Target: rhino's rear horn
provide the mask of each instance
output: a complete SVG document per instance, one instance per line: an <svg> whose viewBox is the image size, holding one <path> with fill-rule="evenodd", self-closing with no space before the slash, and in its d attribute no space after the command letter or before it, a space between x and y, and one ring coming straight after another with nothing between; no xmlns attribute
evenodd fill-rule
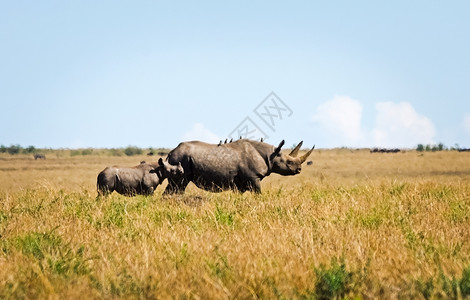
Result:
<svg viewBox="0 0 470 300"><path fill-rule="evenodd" d="M274 151L276 154L280 152L281 152L282 145L283 147L286 142L283 140L279 143L279 147L278 145L275 151L274 149Z"/></svg>
<svg viewBox="0 0 470 300"><path fill-rule="evenodd" d="M276 155L280 153L282 147L285 143L285 142L283 139L275 150L273 154Z"/></svg>
<svg viewBox="0 0 470 300"><path fill-rule="evenodd" d="M278 146L279 147L276 147L274 151L270 156L269 158L272 163L272 161L279 153L280 153L281 149L285 142L283 139Z"/></svg>
<svg viewBox="0 0 470 300"><path fill-rule="evenodd" d="M303 141L301 141L291 152L289 155L293 157L296 157L297 156L300 149L303 143Z"/></svg>
<svg viewBox="0 0 470 300"><path fill-rule="evenodd" d="M306 153L302 156L300 158L301 163L305 162L305 161L309 156L311 154L315 147L315 145L314 145L311 150Z"/></svg>

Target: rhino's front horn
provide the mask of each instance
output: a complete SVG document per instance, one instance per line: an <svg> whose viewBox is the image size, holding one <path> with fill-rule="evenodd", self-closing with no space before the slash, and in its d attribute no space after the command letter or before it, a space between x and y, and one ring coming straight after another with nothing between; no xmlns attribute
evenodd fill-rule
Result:
<svg viewBox="0 0 470 300"><path fill-rule="evenodd" d="M296 157L297 156L300 149L303 143L303 141L301 141L291 152L289 155L292 157Z"/></svg>
<svg viewBox="0 0 470 300"><path fill-rule="evenodd" d="M305 161L312 152L314 150L315 146L316 145L314 145L311 150L306 153L302 156L300 158L301 163L305 162Z"/></svg>

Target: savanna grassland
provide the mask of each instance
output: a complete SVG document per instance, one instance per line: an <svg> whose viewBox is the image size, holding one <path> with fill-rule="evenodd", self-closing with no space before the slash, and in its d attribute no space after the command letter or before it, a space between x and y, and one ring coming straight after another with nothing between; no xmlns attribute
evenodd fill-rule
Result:
<svg viewBox="0 0 470 300"><path fill-rule="evenodd" d="M393 154L371 153L367 150L315 150L309 159L314 161L312 166L304 165L301 175L285 177L274 174L262 181L262 194L224 192L216 194L202 191L190 184L185 195L162 198L165 183L151 196L125 197L114 193L106 199L96 199L96 175L108 165L134 166L141 160L157 161L144 156L116 157L96 154L73 156L61 152L47 154L47 159L35 161L32 156L1 154L0 159L0 299L146 299L150 298L213 299L326 299L333 298L396 299L462 299L470 297L470 153L448 151L419 153L414 151Z"/></svg>

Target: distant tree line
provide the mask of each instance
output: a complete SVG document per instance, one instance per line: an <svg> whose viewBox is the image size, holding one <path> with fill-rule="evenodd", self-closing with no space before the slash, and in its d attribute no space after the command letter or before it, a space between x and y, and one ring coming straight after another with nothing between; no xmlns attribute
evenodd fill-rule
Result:
<svg viewBox="0 0 470 300"><path fill-rule="evenodd" d="M457 144L456 143L454 147L447 148L443 143L438 143L440 144L433 144L435 145L428 144L426 145L422 144L418 144L416 150L419 152L424 152L424 151L428 152L445 151L449 150L453 151L466 152L470 151L470 149L464 148L462 148Z"/></svg>
<svg viewBox="0 0 470 300"><path fill-rule="evenodd" d="M5 145L0 145L0 153L8 153L12 155L17 154L32 154L37 152L37 149L33 146L29 146L25 148L24 148L19 145L10 145L9 147L3 146Z"/></svg>
<svg viewBox="0 0 470 300"><path fill-rule="evenodd" d="M95 154L95 155L118 156L130 156L141 155L145 154L149 156L156 155L164 156L164 155L168 154L168 150L163 148L141 148L134 146L128 146L124 148L106 148L102 149L94 148L72 149L43 149L37 148L33 146L23 147L17 144L8 146L0 145L0 153L7 153L11 155L24 154L34 154L55 151L53 152L58 152L69 153L70 156L83 156Z"/></svg>
<svg viewBox="0 0 470 300"><path fill-rule="evenodd" d="M418 144L416 150L419 152L421 152L428 151L426 152L433 151L431 152L440 151L448 150L443 143L440 143L436 145L427 144L427 145L422 144Z"/></svg>

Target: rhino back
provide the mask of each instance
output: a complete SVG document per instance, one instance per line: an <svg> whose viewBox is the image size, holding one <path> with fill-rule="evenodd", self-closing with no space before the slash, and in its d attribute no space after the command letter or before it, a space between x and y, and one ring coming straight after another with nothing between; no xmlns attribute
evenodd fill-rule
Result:
<svg viewBox="0 0 470 300"><path fill-rule="evenodd" d="M144 171L140 169L136 168L119 168L116 173L116 181L115 188L119 193L123 193L125 194L131 191L136 193L140 188L144 173Z"/></svg>
<svg viewBox="0 0 470 300"><path fill-rule="evenodd" d="M183 142L168 155L168 159L171 164L181 163L184 169L184 176L191 180L200 187L208 189L212 189L216 186L222 189L233 187L235 177L239 180L245 177L262 177L267 173L268 169L265 160L251 144L244 141L238 141L232 143L220 145L207 144L202 142Z"/></svg>
<svg viewBox="0 0 470 300"><path fill-rule="evenodd" d="M181 162L184 169L185 173L192 174L204 172L209 172L215 175L226 176L237 171L240 161L240 155L235 151L225 146L220 146L208 144L200 142L187 142L181 144L169 154L169 163L174 164Z"/></svg>
<svg viewBox="0 0 470 300"><path fill-rule="evenodd" d="M120 168L118 174L118 175L123 182L132 182L141 181L145 173L145 171L141 169L135 168Z"/></svg>

